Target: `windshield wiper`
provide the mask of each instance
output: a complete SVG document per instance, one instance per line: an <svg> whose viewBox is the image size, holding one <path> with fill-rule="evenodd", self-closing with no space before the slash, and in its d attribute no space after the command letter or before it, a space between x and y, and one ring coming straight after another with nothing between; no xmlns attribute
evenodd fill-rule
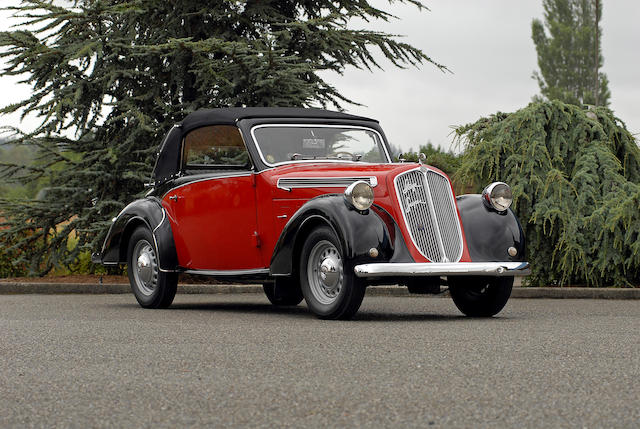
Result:
<svg viewBox="0 0 640 429"><path fill-rule="evenodd" d="M356 162L361 160L362 156L361 154L352 154L344 152L333 156L323 156L325 157L317 156L303 155L299 153L294 153L290 155L290 160L307 160L326 159L330 159L343 160L348 159L352 161L356 161Z"/></svg>

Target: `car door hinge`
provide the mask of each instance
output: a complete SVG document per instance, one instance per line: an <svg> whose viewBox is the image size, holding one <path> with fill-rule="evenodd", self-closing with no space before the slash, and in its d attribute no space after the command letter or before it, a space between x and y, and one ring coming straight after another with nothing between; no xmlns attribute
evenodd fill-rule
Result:
<svg viewBox="0 0 640 429"><path fill-rule="evenodd" d="M259 233L256 230L254 233L255 246L259 248L260 246L261 248L261 241Z"/></svg>

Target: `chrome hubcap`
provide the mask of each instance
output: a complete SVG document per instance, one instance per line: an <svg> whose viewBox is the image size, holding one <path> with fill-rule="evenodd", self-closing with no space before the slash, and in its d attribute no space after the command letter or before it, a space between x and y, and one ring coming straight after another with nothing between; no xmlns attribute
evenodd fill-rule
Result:
<svg viewBox="0 0 640 429"><path fill-rule="evenodd" d="M138 290L146 296L151 295L157 286L158 274L158 269L157 260L154 249L148 241L145 240L141 240L136 243L133 254L133 261L135 261L134 276Z"/></svg>
<svg viewBox="0 0 640 429"><path fill-rule="evenodd" d="M329 305L336 301L343 284L343 265L337 248L330 242L326 240L322 240L315 245L310 252L307 269L307 274L311 292L316 300L322 304Z"/></svg>

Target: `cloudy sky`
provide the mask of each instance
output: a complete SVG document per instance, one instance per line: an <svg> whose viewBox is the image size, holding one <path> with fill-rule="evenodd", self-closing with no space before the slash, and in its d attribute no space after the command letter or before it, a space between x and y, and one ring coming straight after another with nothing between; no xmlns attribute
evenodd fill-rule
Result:
<svg viewBox="0 0 640 429"><path fill-rule="evenodd" d="M348 112L376 118L380 121L391 143L407 150L429 141L448 149L452 145L451 127L471 122L497 111L510 112L525 106L538 91L537 83L530 76L537 67L535 50L531 37L531 19L542 18L542 0L454 0L423 0L430 10L419 12L415 7L396 3L389 5L385 0L372 0L375 4L397 16L398 20L390 22L354 23L354 28L362 27L403 35L406 41L420 48L435 60L446 65L453 73L443 73L431 65L400 70L383 61L384 70L364 71L349 69L343 76L323 75L348 97L364 106L345 106ZM634 134L640 133L640 76L638 50L640 42L640 2L629 0L604 0L602 46L605 61L602 70L608 75L611 94L611 107ZM0 81L1 104L25 97L30 88L17 85L14 79L3 77ZM0 125L15 125L17 120L15 116L0 117ZM7 28L6 14L0 16L0 27ZM4 5L17 0L1 0Z"/></svg>

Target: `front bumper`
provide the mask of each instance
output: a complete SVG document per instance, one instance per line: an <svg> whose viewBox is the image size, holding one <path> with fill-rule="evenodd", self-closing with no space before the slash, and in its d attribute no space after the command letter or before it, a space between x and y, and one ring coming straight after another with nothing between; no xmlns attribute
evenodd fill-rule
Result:
<svg viewBox="0 0 640 429"><path fill-rule="evenodd" d="M526 276L530 274L530 266L528 262L460 262L456 263L374 263L357 265L353 268L357 277L403 277L426 276Z"/></svg>

